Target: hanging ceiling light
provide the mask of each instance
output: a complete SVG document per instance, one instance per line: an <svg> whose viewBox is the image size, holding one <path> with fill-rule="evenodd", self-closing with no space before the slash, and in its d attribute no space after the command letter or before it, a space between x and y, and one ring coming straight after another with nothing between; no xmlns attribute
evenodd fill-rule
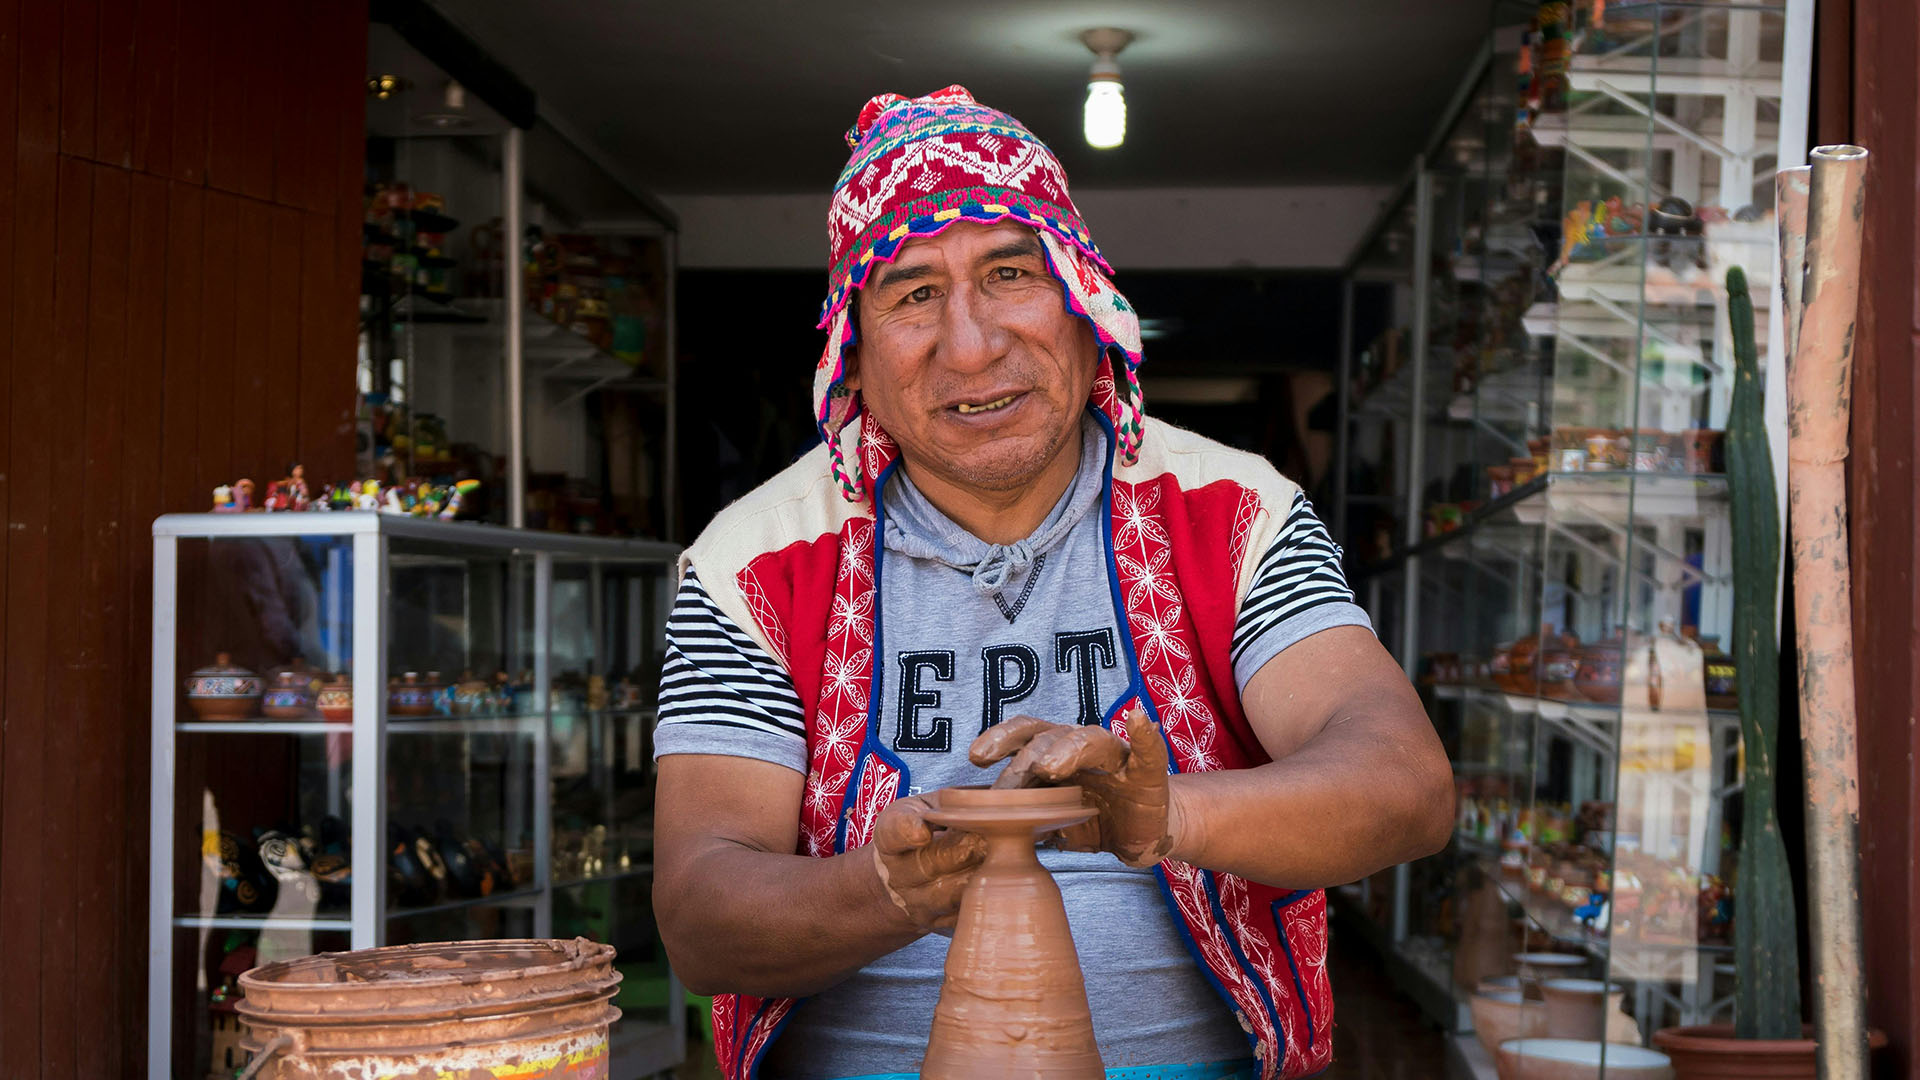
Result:
<svg viewBox="0 0 1920 1080"><path fill-rule="evenodd" d="M1098 150L1121 146L1126 134L1126 107L1117 56L1134 38L1132 32L1111 28L1098 28L1085 31L1080 39L1096 56L1089 73L1088 92L1084 107L1083 128L1087 143Z"/></svg>

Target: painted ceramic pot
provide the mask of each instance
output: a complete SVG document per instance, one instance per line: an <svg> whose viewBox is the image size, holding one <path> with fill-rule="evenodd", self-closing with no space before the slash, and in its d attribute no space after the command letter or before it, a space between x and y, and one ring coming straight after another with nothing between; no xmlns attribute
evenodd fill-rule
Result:
<svg viewBox="0 0 1920 1080"><path fill-rule="evenodd" d="M470 671L463 673L463 678L449 689L451 710L455 715L470 715L487 712L491 708L493 697L491 688L485 680L475 678Z"/></svg>
<svg viewBox="0 0 1920 1080"><path fill-rule="evenodd" d="M1508 652L1508 676L1502 687L1512 694L1532 694L1538 687L1538 673L1536 669L1540 642L1538 636L1528 635L1517 640Z"/></svg>
<svg viewBox="0 0 1920 1080"><path fill-rule="evenodd" d="M215 664L195 670L185 681L189 706L198 718L208 720L249 718L256 715L265 689L264 680L253 672L232 664L230 654L223 652L216 654Z"/></svg>
<svg viewBox="0 0 1920 1080"><path fill-rule="evenodd" d="M388 694L388 711L390 716L403 717L429 716L435 712L435 694L439 688L423 681L417 672L407 672L400 679L391 681Z"/></svg>
<svg viewBox="0 0 1920 1080"><path fill-rule="evenodd" d="M1539 656L1538 677L1542 695L1559 700L1572 700L1575 696L1575 678L1578 667L1578 639L1572 634L1557 636L1549 635L1545 651Z"/></svg>
<svg viewBox="0 0 1920 1080"><path fill-rule="evenodd" d="M1593 702L1604 704L1618 704L1621 692L1621 668L1623 653L1623 642L1617 636L1607 641L1591 644L1580 650L1578 668L1574 682L1580 695Z"/></svg>
<svg viewBox="0 0 1920 1080"><path fill-rule="evenodd" d="M274 672L271 684L264 693L261 705L261 713L268 718L293 720L309 718L313 715L316 704L315 682L313 674L297 664Z"/></svg>
<svg viewBox="0 0 1920 1080"><path fill-rule="evenodd" d="M345 674L339 674L319 688L316 697L316 709L323 718L331 722L350 723L353 717L353 694L351 678Z"/></svg>

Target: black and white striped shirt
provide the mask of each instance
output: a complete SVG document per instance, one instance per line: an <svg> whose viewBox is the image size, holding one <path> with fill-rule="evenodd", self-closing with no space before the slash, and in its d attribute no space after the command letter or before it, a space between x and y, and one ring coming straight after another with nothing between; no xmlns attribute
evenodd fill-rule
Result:
<svg viewBox="0 0 1920 1080"><path fill-rule="evenodd" d="M750 757L782 764L804 773L807 767L806 724L797 692L777 661L718 608L691 569L683 578L668 623L668 646L662 679L655 754L704 753ZM1240 690L1267 661L1291 645L1319 631L1341 625L1371 626L1341 573L1341 554L1303 494L1296 494L1285 523L1259 561L1239 613L1231 648L1236 680ZM972 590L971 583L954 574L956 589ZM1091 605L1111 603L1106 595L1089 598ZM920 603L937 606L939 599L925 596ZM1088 527L1097 527L1097 515L1088 515Z"/></svg>

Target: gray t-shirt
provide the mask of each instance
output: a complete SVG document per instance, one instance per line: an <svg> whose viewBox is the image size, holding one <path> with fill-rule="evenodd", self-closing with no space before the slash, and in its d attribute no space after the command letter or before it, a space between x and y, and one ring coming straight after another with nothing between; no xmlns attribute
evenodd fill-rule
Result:
<svg viewBox="0 0 1920 1080"><path fill-rule="evenodd" d="M908 793L990 781L999 768L977 769L966 758L968 746L985 727L1022 713L1060 722L1100 723L1130 695L1129 655L1113 601L1101 524L1107 446L1104 431L1087 421L1080 470L1035 534L1016 545L988 545L946 518L900 473L890 479L883 498L875 677L880 744L905 766ZM1097 1043L1108 1066L1168 1065L1236 1059L1249 1055L1249 1042L1192 957L1152 870L1127 868L1109 854L1041 851L1061 890L1088 989ZM655 752L744 755L806 771L805 727L798 700L775 661L723 615L689 572L671 615ZM808 1080L915 1070L925 1048L949 939L929 934L799 1005L767 1055L764 1076ZM1236 677L1241 689L1261 664L1295 641L1334 625L1369 625L1338 572L1338 553L1302 497L1263 562L1244 609L1264 608L1260 623L1243 616L1234 636Z"/></svg>

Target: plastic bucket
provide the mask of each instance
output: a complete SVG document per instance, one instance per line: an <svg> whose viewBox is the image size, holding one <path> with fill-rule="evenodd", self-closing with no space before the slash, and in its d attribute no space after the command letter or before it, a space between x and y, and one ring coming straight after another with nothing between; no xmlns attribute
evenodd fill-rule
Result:
<svg viewBox="0 0 1920 1080"><path fill-rule="evenodd" d="M436 943L317 955L258 967L239 977L244 996L236 1008L250 1029L241 1046L257 1056L255 1080L546 1080L602 1080L609 1075L609 1028L621 1013L611 1003L621 977L613 967L613 947L584 940L502 940Z"/></svg>

